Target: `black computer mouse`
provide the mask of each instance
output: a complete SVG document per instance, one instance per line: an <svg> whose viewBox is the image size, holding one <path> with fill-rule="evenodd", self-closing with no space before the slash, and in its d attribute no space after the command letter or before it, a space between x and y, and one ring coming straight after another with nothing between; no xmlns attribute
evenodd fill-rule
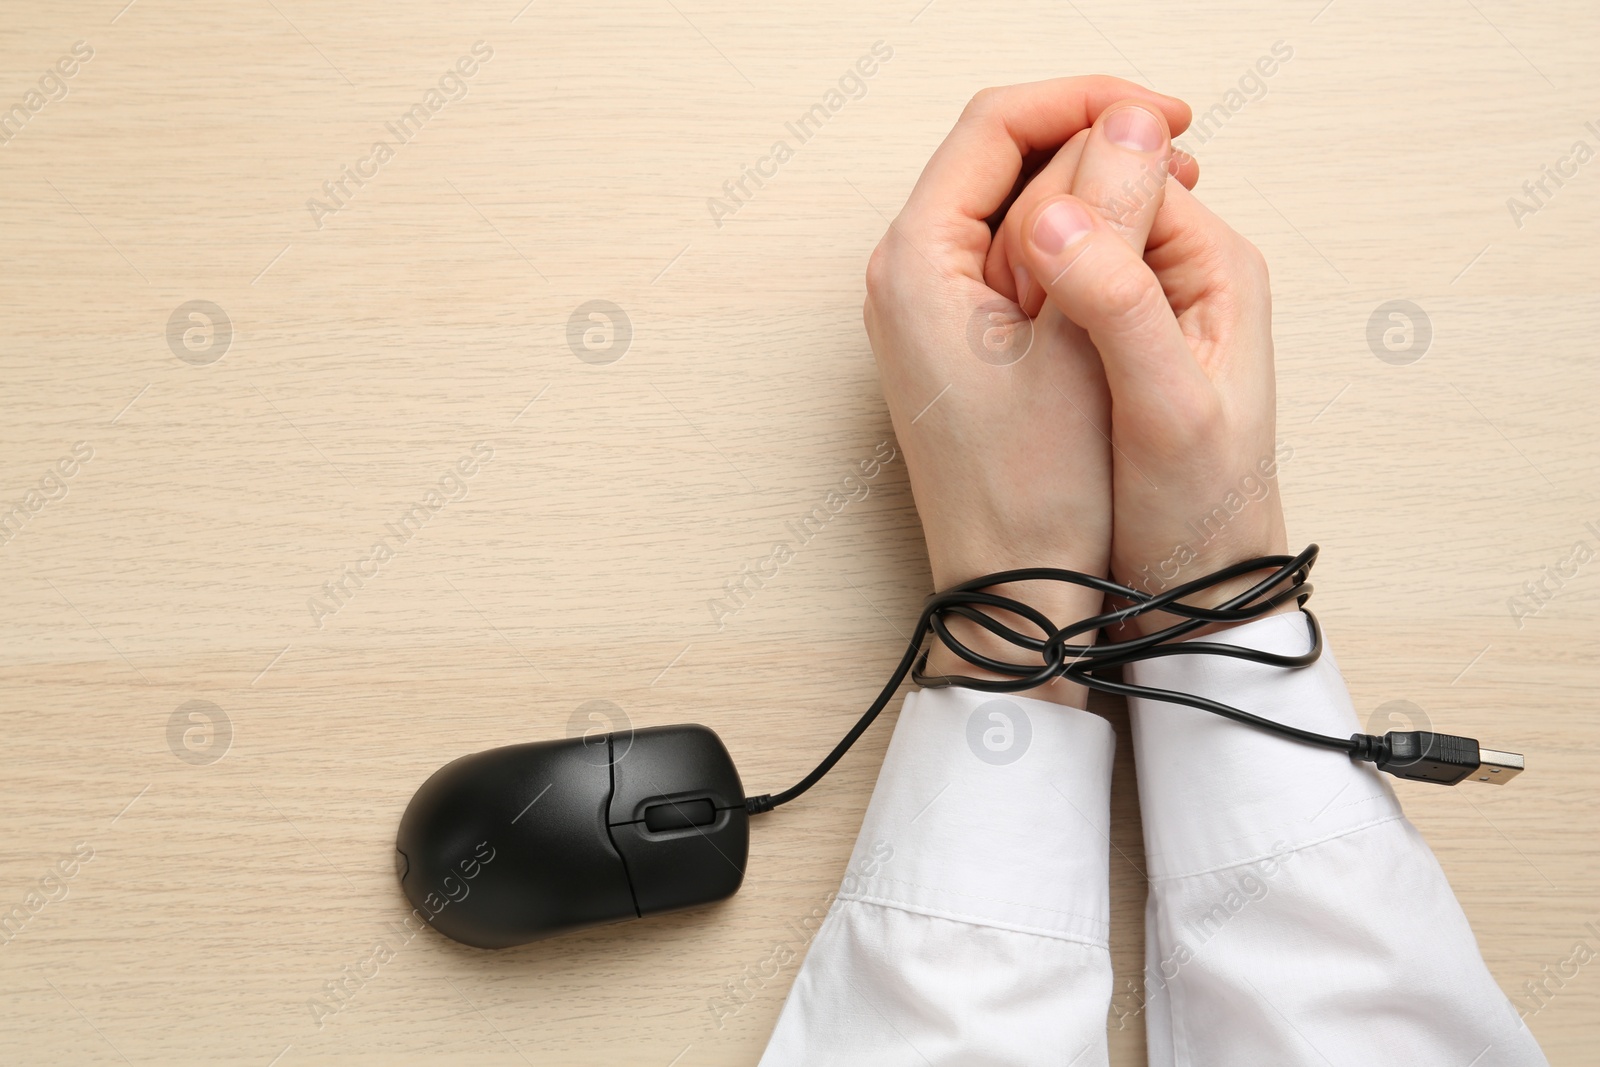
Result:
<svg viewBox="0 0 1600 1067"><path fill-rule="evenodd" d="M741 886L748 853L748 820L740 778L726 749L713 730L697 725L675 725L495 748L458 758L433 774L414 795L401 819L395 862L404 892L423 919L454 940L485 949L514 946L588 926L630 919L727 898Z"/></svg>

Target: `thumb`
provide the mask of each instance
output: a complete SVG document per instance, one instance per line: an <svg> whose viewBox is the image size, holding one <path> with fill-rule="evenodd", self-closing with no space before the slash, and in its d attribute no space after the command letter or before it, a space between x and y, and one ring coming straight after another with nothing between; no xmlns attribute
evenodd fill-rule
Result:
<svg viewBox="0 0 1600 1067"><path fill-rule="evenodd" d="M1068 318L1085 330L1100 353L1117 413L1134 415L1141 424L1148 418L1171 418L1177 430L1215 398L1209 381L1200 369L1159 282L1136 249L1098 213L1076 197L1065 194L1037 205L1023 225L1022 257L1033 277Z"/></svg>

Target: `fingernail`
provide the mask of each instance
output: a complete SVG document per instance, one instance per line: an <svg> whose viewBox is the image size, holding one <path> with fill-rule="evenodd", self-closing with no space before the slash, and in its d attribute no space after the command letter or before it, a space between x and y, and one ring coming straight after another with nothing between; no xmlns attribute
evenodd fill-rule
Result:
<svg viewBox="0 0 1600 1067"><path fill-rule="evenodd" d="M1031 275L1025 266L1017 265L1013 268L1017 294L1016 301L1020 306L1026 306L1031 283Z"/></svg>
<svg viewBox="0 0 1600 1067"><path fill-rule="evenodd" d="M1058 254L1069 245L1081 239L1088 234L1093 227L1092 220L1084 209L1071 200L1062 200L1051 204L1043 211L1034 226L1033 237L1035 245L1048 256Z"/></svg>
<svg viewBox="0 0 1600 1067"><path fill-rule="evenodd" d="M1117 145L1134 151L1151 152L1159 148L1165 140L1165 134L1159 119L1152 113L1141 107L1127 106L1116 111L1105 120L1104 129L1107 138Z"/></svg>

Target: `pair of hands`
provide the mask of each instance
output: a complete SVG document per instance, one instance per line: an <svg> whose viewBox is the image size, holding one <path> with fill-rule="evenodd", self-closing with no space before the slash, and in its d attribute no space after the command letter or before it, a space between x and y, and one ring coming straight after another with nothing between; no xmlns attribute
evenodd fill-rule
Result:
<svg viewBox="0 0 1600 1067"><path fill-rule="evenodd" d="M972 99L870 258L864 317L927 541L936 589L1010 567L1045 566L1084 570L1156 593L1247 557L1284 552L1287 540L1274 480L1275 392L1267 269L1259 251L1192 196L1199 166L1170 143L1191 118L1186 104L1116 78L1086 76L987 90ZM1025 583L999 591L1033 604L1060 626L1101 611L1100 594L1055 583ZM982 674L936 642L930 656L930 672ZM1049 160L1015 197L994 233L987 221L1005 206L1028 162L1049 154ZM1079 705L1081 688L1058 680L1031 695ZM986 634L974 625L961 636L983 650ZM1135 625L1163 626L1154 615Z"/></svg>

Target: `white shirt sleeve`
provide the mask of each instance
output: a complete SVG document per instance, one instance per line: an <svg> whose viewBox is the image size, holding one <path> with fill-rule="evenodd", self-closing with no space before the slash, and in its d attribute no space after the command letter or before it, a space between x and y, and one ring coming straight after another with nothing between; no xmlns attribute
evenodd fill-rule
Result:
<svg viewBox="0 0 1600 1067"><path fill-rule="evenodd" d="M1106 1021L1113 979L1108 952L1108 802L1114 735L1108 723L1090 713L1028 698L943 688L908 695L862 826L846 878L796 978L762 1062L763 1067L834 1065L1019 1065L1045 1063L1095 1067L1107 1064Z"/></svg>
<svg viewBox="0 0 1600 1067"><path fill-rule="evenodd" d="M1136 699L1131 702L1150 884L1144 1005L1151 1067L1405 1063L1410 1067L1519 1067L1546 1063L1537 1045L1485 968L1468 925L1437 863L1376 769L1191 709ZM1026 698L946 688L908 695L841 889L802 966L761 1063L765 1067L796 1065L1104 1065L1112 977L1108 952L1108 792L1114 734L1098 716ZM1330 652L1317 665L1292 671L1214 657L1179 656L1136 664L1128 673L1139 684L1205 695L1318 732L1346 736L1357 729L1355 714ZM1304 617L1292 613L1238 627L1207 638L1288 653L1305 647Z"/></svg>
<svg viewBox="0 0 1600 1067"><path fill-rule="evenodd" d="M1409 1067L1516 1067L1546 1064L1537 1043L1487 971L1469 926L1433 854L1402 812L1385 774L1336 752L1302 745L1186 707L1135 698L1130 703L1150 887L1146 918L1145 1008L1150 1067L1234 1067L1241 1064L1405 1064ZM1331 651L1298 671L1209 656L1179 656L1134 664L1128 678L1136 684L1206 696L1257 714L1324 734L1346 737L1361 729ZM1281 653L1300 652L1310 641L1305 618L1299 612L1262 619L1204 639Z"/></svg>

